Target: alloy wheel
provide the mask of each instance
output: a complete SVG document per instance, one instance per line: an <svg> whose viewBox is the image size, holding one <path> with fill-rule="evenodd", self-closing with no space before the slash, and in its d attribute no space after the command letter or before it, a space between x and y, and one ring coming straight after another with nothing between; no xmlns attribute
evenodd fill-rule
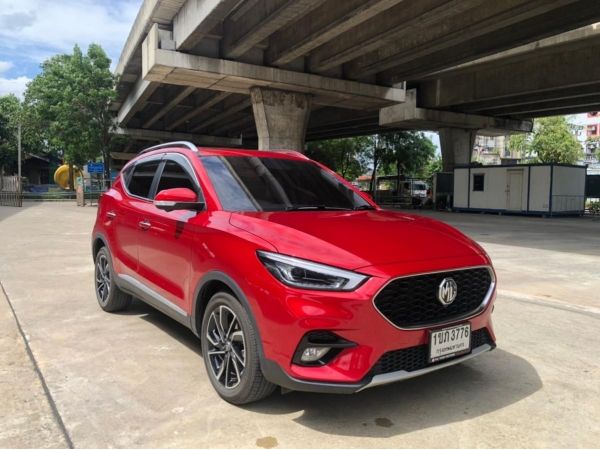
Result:
<svg viewBox="0 0 600 450"><path fill-rule="evenodd" d="M206 337L208 345L208 356L210 363L210 367L217 381L226 389L232 389L238 386L244 371L246 363L246 347L244 334L239 320L235 313L228 307L224 305L219 305L210 315L206 331Z"/></svg>
<svg viewBox="0 0 600 450"><path fill-rule="evenodd" d="M96 289L99 300L104 305L108 300L110 292L111 277L109 264L106 255L102 254L98 257L95 270Z"/></svg>

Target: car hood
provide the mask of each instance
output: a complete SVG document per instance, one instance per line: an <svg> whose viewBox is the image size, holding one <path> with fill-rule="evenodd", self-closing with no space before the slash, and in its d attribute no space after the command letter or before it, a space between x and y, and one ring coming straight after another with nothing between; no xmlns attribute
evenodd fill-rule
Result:
<svg viewBox="0 0 600 450"><path fill-rule="evenodd" d="M371 210L367 211L312 211L231 213L230 224L258 236L273 245L280 253L349 269L356 269L368 266L446 258L471 256L484 254L479 246L457 230L441 222L428 218L392 211Z"/></svg>

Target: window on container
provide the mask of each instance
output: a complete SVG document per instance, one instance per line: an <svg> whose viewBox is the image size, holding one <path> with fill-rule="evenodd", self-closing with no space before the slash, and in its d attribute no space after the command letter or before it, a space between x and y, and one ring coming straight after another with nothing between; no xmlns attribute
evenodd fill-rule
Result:
<svg viewBox="0 0 600 450"><path fill-rule="evenodd" d="M484 191L484 174L473 174L473 191Z"/></svg>

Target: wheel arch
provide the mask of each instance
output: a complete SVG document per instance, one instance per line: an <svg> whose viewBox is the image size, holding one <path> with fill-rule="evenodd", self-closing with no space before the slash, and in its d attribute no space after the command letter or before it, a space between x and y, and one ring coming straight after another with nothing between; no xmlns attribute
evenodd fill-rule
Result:
<svg viewBox="0 0 600 450"><path fill-rule="evenodd" d="M201 338L201 331L203 316L208 302L213 295L218 292L227 292L236 298L246 310L254 327L258 337L258 348L261 365L264 359L263 345L261 337L261 333L252 308L246 295L236 282L228 275L219 271L213 271L204 275L199 282L195 290L193 299L191 323L191 329L197 336Z"/></svg>
<svg viewBox="0 0 600 450"><path fill-rule="evenodd" d="M106 238L102 233L96 233L93 238L92 241L92 255L94 262L96 257L96 256L99 251L102 247L106 247L111 254L112 254Z"/></svg>

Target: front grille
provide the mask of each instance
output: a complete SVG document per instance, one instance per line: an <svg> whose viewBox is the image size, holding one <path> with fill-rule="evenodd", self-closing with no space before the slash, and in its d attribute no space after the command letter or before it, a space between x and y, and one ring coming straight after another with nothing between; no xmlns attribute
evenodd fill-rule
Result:
<svg viewBox="0 0 600 450"><path fill-rule="evenodd" d="M386 353L380 358L371 371L371 375L378 375L402 370L410 372L426 368L430 365L428 361L428 345L421 345L400 350L391 351ZM471 338L471 348L474 349L485 344L494 345L490 335L486 328L482 328L473 332Z"/></svg>
<svg viewBox="0 0 600 450"><path fill-rule="evenodd" d="M379 312L395 325L401 328L409 328L444 322L467 315L477 310L484 300L492 281L490 271L486 268L468 269L412 276L396 279L387 284L375 298L374 303ZM437 297L438 287L444 278L453 278L457 285L457 295L455 299L450 305L443 306Z"/></svg>

